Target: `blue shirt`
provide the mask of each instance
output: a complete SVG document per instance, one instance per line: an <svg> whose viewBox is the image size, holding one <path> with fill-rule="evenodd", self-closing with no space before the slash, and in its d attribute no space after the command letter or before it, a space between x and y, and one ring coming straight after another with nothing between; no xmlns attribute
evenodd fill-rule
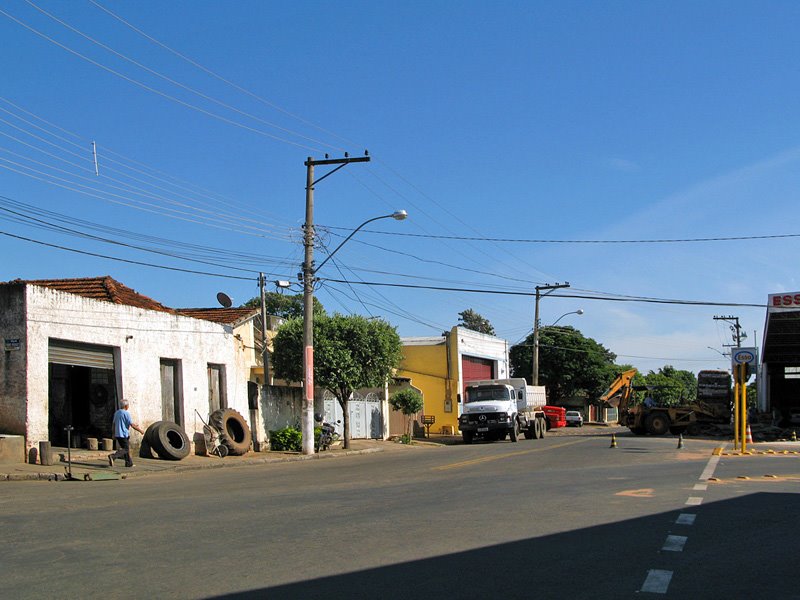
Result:
<svg viewBox="0 0 800 600"><path fill-rule="evenodd" d="M114 437L121 438L129 438L129 429L132 423L132 419L130 413L124 409L118 409L113 416L112 428Z"/></svg>

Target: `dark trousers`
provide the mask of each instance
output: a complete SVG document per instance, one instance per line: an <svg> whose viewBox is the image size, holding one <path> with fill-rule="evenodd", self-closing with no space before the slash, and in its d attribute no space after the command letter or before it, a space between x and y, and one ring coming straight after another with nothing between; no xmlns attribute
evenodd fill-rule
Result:
<svg viewBox="0 0 800 600"><path fill-rule="evenodd" d="M117 459L121 458L125 460L125 466L130 468L133 464L130 454L130 439L128 438L116 437L117 449L111 456L112 459Z"/></svg>

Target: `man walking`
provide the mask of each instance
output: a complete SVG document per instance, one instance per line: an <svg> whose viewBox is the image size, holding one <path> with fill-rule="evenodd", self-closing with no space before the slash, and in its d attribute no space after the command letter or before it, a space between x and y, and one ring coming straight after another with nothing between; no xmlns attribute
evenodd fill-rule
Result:
<svg viewBox="0 0 800 600"><path fill-rule="evenodd" d="M130 427L144 435L144 431L137 425L133 423L130 413L128 411L129 404L128 400L124 399L120 403L120 407L115 413L113 417L112 427L113 433L117 446L117 450L108 456L109 466L113 467L114 463L114 459L121 458L125 460L125 467L134 467L130 454Z"/></svg>

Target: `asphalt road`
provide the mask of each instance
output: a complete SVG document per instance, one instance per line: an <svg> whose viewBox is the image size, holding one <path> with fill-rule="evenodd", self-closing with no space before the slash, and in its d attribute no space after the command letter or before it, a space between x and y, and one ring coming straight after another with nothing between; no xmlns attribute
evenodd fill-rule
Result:
<svg viewBox="0 0 800 600"><path fill-rule="evenodd" d="M498 598L679 598L800 598L796 581L796 540L800 538L800 454L711 458L712 441L690 441L679 451L674 438L618 436L618 448L609 448L609 438L583 428L537 440L437 447L386 445L386 452L335 459L162 475L122 481L82 482L8 482L0 485L0 520L4 540L0 550L0 590L8 598Z"/></svg>

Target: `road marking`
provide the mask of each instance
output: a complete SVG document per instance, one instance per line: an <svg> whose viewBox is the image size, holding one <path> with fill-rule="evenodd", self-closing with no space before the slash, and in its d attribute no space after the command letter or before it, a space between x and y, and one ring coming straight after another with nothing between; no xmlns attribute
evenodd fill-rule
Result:
<svg viewBox="0 0 800 600"><path fill-rule="evenodd" d="M640 591L645 592L665 594L669 585L673 573L672 571L664 570L650 569Z"/></svg>
<svg viewBox="0 0 800 600"><path fill-rule="evenodd" d="M685 513L681 513L676 520L675 524L686 525L693 525L696 518L696 514Z"/></svg>
<svg viewBox="0 0 800 600"><path fill-rule="evenodd" d="M538 452L547 451L558 448L585 442L594 439L588 436L583 439L557 444L551 446L535 448L498 455L482 457L478 458L451 464L434 467L431 470L446 470L460 468L507 458Z"/></svg>
<svg viewBox="0 0 800 600"><path fill-rule="evenodd" d="M654 489L650 488L643 488L645 489L627 490L622 491L615 494L617 496L639 497L650 498L654 497Z"/></svg>
<svg viewBox="0 0 800 600"><path fill-rule="evenodd" d="M668 535L664 544L662 548L662 551L682 552L685 544L688 538L685 536Z"/></svg>
<svg viewBox="0 0 800 600"><path fill-rule="evenodd" d="M706 466L699 479L702 481L705 481L712 477L715 469L721 457L719 456L712 456L709 460Z"/></svg>
<svg viewBox="0 0 800 600"><path fill-rule="evenodd" d="M685 504L687 505L691 505L696 506L701 504L704 498L700 497L689 497L686 502Z"/></svg>
<svg viewBox="0 0 800 600"><path fill-rule="evenodd" d="M695 484L693 488L693 490L703 491L707 490L708 486L707 484Z"/></svg>

